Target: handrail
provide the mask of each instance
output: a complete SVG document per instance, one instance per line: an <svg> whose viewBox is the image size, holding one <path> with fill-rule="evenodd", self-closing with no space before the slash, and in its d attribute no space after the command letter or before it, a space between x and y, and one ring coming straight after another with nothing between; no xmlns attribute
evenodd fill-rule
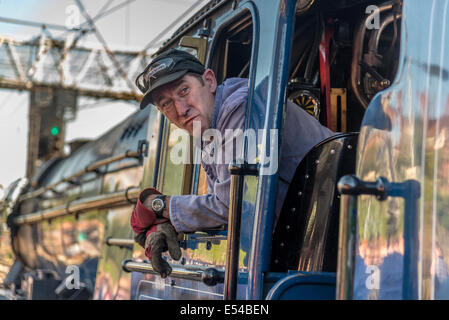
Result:
<svg viewBox="0 0 449 320"><path fill-rule="evenodd" d="M339 231L337 267L336 292L336 300L352 300L353 296L355 270L356 250L357 217L357 197L351 196L344 193L344 189L348 189L344 179L342 178L338 183L338 189L341 195L342 193L340 204Z"/></svg>
<svg viewBox="0 0 449 320"><path fill-rule="evenodd" d="M140 187L133 187L123 191L110 193L72 201L67 203L66 205L62 205L51 209L39 211L32 213L16 217L14 220L15 225L31 224L75 213L79 214L96 209L104 209L126 205L133 201L137 200L140 191Z"/></svg>
<svg viewBox="0 0 449 320"><path fill-rule="evenodd" d="M175 278L185 279L190 280L201 281L209 286L214 286L219 283L224 283L224 271L218 270L214 268L197 266L187 266L174 264L170 264L172 271L169 276ZM151 263L147 262L136 262L132 260L124 260L122 263L122 269L126 272L137 272L149 274L154 274L159 275L159 273L154 270Z"/></svg>
<svg viewBox="0 0 449 320"><path fill-rule="evenodd" d="M60 180L52 184L38 189L29 193L22 195L19 199L19 201L22 201L37 197L41 195L50 190L52 190L58 185L64 182L71 183L74 179L79 177L89 172L92 172L105 165L115 162L119 161L126 158L141 158L142 152L139 148L138 150L130 151L129 150L124 153L101 160L98 161L86 166L84 169L79 171L68 177L63 178Z"/></svg>
<svg viewBox="0 0 449 320"><path fill-rule="evenodd" d="M244 181L245 175L257 175L258 171L257 164L249 164L247 163L241 164L235 161L229 165L229 169L231 176L229 208L228 225L227 244L226 255L226 265L227 265L224 283L224 300L235 300L237 297L238 272L239 264L240 240L240 233L244 185Z"/></svg>
<svg viewBox="0 0 449 320"><path fill-rule="evenodd" d="M108 237L105 242L108 246L116 246L126 248L131 248L131 250L134 246L134 242L135 243L133 239L129 239L115 238Z"/></svg>
<svg viewBox="0 0 449 320"><path fill-rule="evenodd" d="M338 275L337 282L337 299L353 299L355 275L355 263L357 256L357 227L358 223L357 218L357 197L361 195L366 195L375 196L378 201L385 201L389 197L399 197L404 199L404 212L408 213L404 216L404 240L402 298L405 300L415 300L419 298L418 281L419 283L419 268L418 264L419 248L419 243L416 236L418 233L418 203L421 196L421 188L419 182L411 179L400 182L390 182L386 177L379 177L374 181L365 181L361 180L355 175L346 175L341 178L338 183L338 190L342 196L340 226L339 253L337 271Z"/></svg>

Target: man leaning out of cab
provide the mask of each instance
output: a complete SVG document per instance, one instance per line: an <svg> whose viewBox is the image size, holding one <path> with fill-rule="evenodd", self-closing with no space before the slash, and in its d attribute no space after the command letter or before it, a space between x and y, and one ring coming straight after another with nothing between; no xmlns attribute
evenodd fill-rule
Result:
<svg viewBox="0 0 449 320"><path fill-rule="evenodd" d="M219 86L213 70L204 67L196 57L182 50L172 49L157 56L136 79L136 84L144 94L140 107L144 108L149 104L153 104L173 123L193 136L196 127L202 136L209 129L217 130L224 141L209 143L201 143L202 155L201 164L207 175L208 193L203 195L163 195L157 189L147 188L141 192L131 217L131 226L136 234L135 239L145 250L145 255L151 260L154 270L166 278L171 272L170 266L162 257L162 253L168 250L172 258L178 260L182 257L177 237L178 233L217 227L227 223L228 217L230 184L229 161L221 161L226 154L225 146L230 130L243 130L244 126L248 94L248 80L240 78L229 78ZM300 161L314 145L334 134L327 128L323 126L313 117L292 102L287 101L278 173L279 177L278 191L276 197L276 216L278 217L291 180ZM218 148L223 148L222 157L215 157L216 162L209 159ZM233 146L232 151L236 150L232 137Z"/></svg>

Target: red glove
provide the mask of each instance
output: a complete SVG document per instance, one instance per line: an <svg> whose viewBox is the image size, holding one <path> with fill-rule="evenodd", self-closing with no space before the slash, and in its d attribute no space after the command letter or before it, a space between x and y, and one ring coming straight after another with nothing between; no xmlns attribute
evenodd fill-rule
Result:
<svg viewBox="0 0 449 320"><path fill-rule="evenodd" d="M156 215L154 211L144 206L143 203L148 196L154 194L161 194L159 191L153 188L147 188L142 191L139 196L138 201L132 213L130 222L133 230L136 234L140 234L147 231L156 221ZM165 222L165 220L161 222Z"/></svg>
<svg viewBox="0 0 449 320"><path fill-rule="evenodd" d="M154 188L147 188L140 193L137 203L132 213L131 220L131 225L133 230L136 234L135 239L145 250L145 254L152 262L153 269L159 273L164 278L168 276L172 270L169 264L162 258L162 253L168 250L173 259L178 260L181 258L181 250L178 241L178 235L168 219L158 219L154 211L144 206L144 201L149 195L156 194L162 194Z"/></svg>

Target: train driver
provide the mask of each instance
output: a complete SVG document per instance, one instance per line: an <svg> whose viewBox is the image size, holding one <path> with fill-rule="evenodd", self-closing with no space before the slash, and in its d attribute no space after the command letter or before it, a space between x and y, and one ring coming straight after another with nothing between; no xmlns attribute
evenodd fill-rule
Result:
<svg viewBox="0 0 449 320"><path fill-rule="evenodd" d="M248 79L230 78L218 85L213 71L204 67L196 57L182 50L171 49L156 57L136 79L136 84L144 94L140 107L144 108L150 103L156 106L172 123L194 135L195 127L203 135L211 129L219 131L221 137L226 137L225 130L244 129L245 116L248 93ZM180 260L181 252L177 239L177 233L188 232L215 227L227 224L230 184L229 162L217 161L206 161L205 157L211 152L210 143L201 143L203 157L201 164L207 174L208 194L202 195L164 195L155 189L149 188L142 191L131 217L131 225L136 235L135 239L145 250L145 255L151 259L154 270L160 273L163 278L172 272L169 265L161 256L162 252L168 250L173 259ZM286 112L279 165L279 180L276 204L278 216L290 182L300 161L312 147L335 133L322 125L313 117L289 100L286 105Z"/></svg>

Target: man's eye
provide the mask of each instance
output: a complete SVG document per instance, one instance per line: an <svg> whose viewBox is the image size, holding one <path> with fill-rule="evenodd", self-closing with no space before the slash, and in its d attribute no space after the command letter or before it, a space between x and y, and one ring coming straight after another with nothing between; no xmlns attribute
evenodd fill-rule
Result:
<svg viewBox="0 0 449 320"><path fill-rule="evenodd" d="M181 90L181 94L184 95L188 93L188 87L183 87Z"/></svg>
<svg viewBox="0 0 449 320"><path fill-rule="evenodd" d="M170 100L165 100L164 102L163 100L160 104L161 107L165 107L169 105L170 104Z"/></svg>

